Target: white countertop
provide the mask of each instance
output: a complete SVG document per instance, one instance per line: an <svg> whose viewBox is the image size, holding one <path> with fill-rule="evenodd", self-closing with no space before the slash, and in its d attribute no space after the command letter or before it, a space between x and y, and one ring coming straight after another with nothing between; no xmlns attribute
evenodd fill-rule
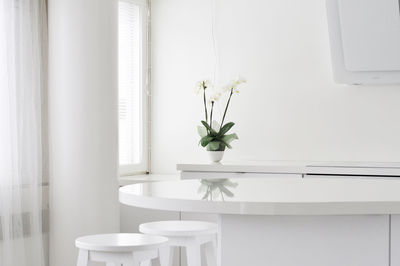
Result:
<svg viewBox="0 0 400 266"><path fill-rule="evenodd" d="M400 214L400 179L388 179L384 178L370 179L324 177L326 178L309 177L305 178L245 178L231 179L230 181L238 185L234 187L226 187L235 195L231 197L225 196L225 201L215 195L213 201L202 199L205 190L199 193L200 180L186 180L155 182L129 185L120 188L120 202L128 205L145 208L174 211L208 213L251 215L346 215L355 214L359 215L370 214Z"/></svg>
<svg viewBox="0 0 400 266"><path fill-rule="evenodd" d="M183 163L177 164L177 170L183 173L197 173L204 173L207 178L213 173L246 173L269 174L289 174L312 175L341 175L364 176L391 176L400 177L400 162L321 162L299 161L255 161L233 162L214 163Z"/></svg>
<svg viewBox="0 0 400 266"><path fill-rule="evenodd" d="M133 184L141 183L158 181L162 181L179 180L180 178L178 174L140 174L140 175L120 176L118 182L119 180L119 185L122 186Z"/></svg>

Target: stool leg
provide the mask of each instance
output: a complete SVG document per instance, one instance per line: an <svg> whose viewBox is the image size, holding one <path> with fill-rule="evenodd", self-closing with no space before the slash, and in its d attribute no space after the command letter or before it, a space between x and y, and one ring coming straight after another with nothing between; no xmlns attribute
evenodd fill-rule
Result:
<svg viewBox="0 0 400 266"><path fill-rule="evenodd" d="M80 249L79 252L77 264L77 266L88 266L89 260L89 251L87 250Z"/></svg>
<svg viewBox="0 0 400 266"><path fill-rule="evenodd" d="M188 266L201 266L201 253L200 245L192 243L186 246L186 250Z"/></svg>
<svg viewBox="0 0 400 266"><path fill-rule="evenodd" d="M156 258L155 258L151 260L151 266L162 266L160 260L160 258L158 257Z"/></svg>
<svg viewBox="0 0 400 266"><path fill-rule="evenodd" d="M161 266L172 266L173 264L173 257L174 247L172 246L167 246L169 247L164 247L159 249L159 258Z"/></svg>
<svg viewBox="0 0 400 266"><path fill-rule="evenodd" d="M217 250L216 239L205 244L205 255L207 263L207 266L216 266L217 262L216 251Z"/></svg>
<svg viewBox="0 0 400 266"><path fill-rule="evenodd" d="M146 260L148 261L144 261L140 263L140 266L152 266L151 260Z"/></svg>
<svg viewBox="0 0 400 266"><path fill-rule="evenodd" d="M131 255L129 259L128 257L127 261L126 259L122 265L125 266L140 266L141 264L141 263L140 259L135 256L136 255Z"/></svg>
<svg viewBox="0 0 400 266"><path fill-rule="evenodd" d="M132 262L123 263L123 266L140 266L140 262L136 261Z"/></svg>
<svg viewBox="0 0 400 266"><path fill-rule="evenodd" d="M157 256L157 258L155 258L151 260L142 261L140 264L140 266L162 266L160 262L160 260Z"/></svg>

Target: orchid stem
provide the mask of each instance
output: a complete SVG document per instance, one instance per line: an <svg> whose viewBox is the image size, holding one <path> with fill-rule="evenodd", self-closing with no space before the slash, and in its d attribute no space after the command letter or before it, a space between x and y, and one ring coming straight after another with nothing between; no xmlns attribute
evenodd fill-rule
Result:
<svg viewBox="0 0 400 266"><path fill-rule="evenodd" d="M233 88L231 88L231 90L229 98L226 105L224 113L220 127L220 129L222 128L225 118L230 102L231 98L233 94Z"/></svg>
<svg viewBox="0 0 400 266"><path fill-rule="evenodd" d="M211 107L210 120L210 128L212 128L212 123L213 119L212 121L213 113L214 101L210 102L212 103Z"/></svg>
<svg viewBox="0 0 400 266"><path fill-rule="evenodd" d="M206 121L208 124L208 115L206 101L206 88L203 82L203 98L204 102L205 114Z"/></svg>

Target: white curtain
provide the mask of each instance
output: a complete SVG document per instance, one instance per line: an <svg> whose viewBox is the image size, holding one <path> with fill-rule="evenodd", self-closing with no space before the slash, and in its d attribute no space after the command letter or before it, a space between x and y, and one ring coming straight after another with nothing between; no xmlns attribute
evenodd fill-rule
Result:
<svg viewBox="0 0 400 266"><path fill-rule="evenodd" d="M46 198L47 193L44 162L43 157L43 140L44 124L43 120L46 77L45 69L46 55L46 0L0 0L0 266L43 266L47 264L46 242L47 226L44 222L46 218Z"/></svg>

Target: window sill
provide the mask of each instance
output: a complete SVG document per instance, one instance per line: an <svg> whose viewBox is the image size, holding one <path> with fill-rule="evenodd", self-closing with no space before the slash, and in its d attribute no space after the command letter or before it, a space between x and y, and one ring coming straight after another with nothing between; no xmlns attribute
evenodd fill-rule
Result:
<svg viewBox="0 0 400 266"><path fill-rule="evenodd" d="M141 174L141 175L121 176L118 181L119 181L119 185L122 186L133 184L148 182L164 181L173 180L179 180L181 175L177 174Z"/></svg>

